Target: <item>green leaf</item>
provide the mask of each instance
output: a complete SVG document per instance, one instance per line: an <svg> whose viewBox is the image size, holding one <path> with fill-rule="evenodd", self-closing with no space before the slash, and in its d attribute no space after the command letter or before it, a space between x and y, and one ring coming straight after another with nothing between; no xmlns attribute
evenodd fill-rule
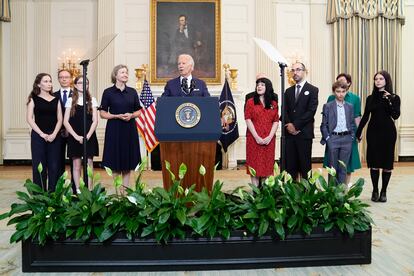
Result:
<svg viewBox="0 0 414 276"><path fill-rule="evenodd" d="M104 231L103 230L99 236L98 235L98 240L102 242L107 240L112 237L115 233L115 232L108 228L107 227Z"/></svg>
<svg viewBox="0 0 414 276"><path fill-rule="evenodd" d="M0 215L0 220L2 220L6 218L10 217L9 212L5 213L4 213Z"/></svg>
<svg viewBox="0 0 414 276"><path fill-rule="evenodd" d="M114 179L114 185L116 189L119 189L121 187L122 183L122 177L121 175L117 175Z"/></svg>
<svg viewBox="0 0 414 276"><path fill-rule="evenodd" d="M20 213L27 212L25 211L31 210L31 208L28 204L24 204L14 203L11 205L11 209L9 213L9 216L11 216L15 214Z"/></svg>
<svg viewBox="0 0 414 276"><path fill-rule="evenodd" d="M293 229L293 227L297 224L298 218L296 215L291 216L288 220L288 227L289 229Z"/></svg>
<svg viewBox="0 0 414 276"><path fill-rule="evenodd" d="M324 231L327 232L333 228L334 224L335 223L331 222L327 224L324 226Z"/></svg>
<svg viewBox="0 0 414 276"><path fill-rule="evenodd" d="M148 160L146 156L145 156L141 158L141 163L138 164L135 169L135 172L142 172L145 168L148 162Z"/></svg>
<svg viewBox="0 0 414 276"><path fill-rule="evenodd" d="M10 243L18 242L18 241L22 240L22 239L24 236L25 230L19 230L21 231L16 231L10 238Z"/></svg>
<svg viewBox="0 0 414 276"><path fill-rule="evenodd" d="M186 215L185 210L183 207L182 209L178 209L176 212L176 216L179 221L180 221L181 225L184 225L186 221Z"/></svg>
<svg viewBox="0 0 414 276"><path fill-rule="evenodd" d="M285 231L282 224L280 223L276 223L275 225L276 231L280 238L283 239L285 238Z"/></svg>
<svg viewBox="0 0 414 276"><path fill-rule="evenodd" d="M88 177L92 179L93 177L93 168L92 170L91 166L87 166L87 173Z"/></svg>
<svg viewBox="0 0 414 276"><path fill-rule="evenodd" d="M160 215L158 220L159 224L163 224L167 222L170 216L170 212L166 212Z"/></svg>
<svg viewBox="0 0 414 276"><path fill-rule="evenodd" d="M142 232L141 235L141 237L145 237L153 233L154 232L154 228L153 225L148 225L150 226L145 227Z"/></svg>
<svg viewBox="0 0 414 276"><path fill-rule="evenodd" d="M269 226L269 221L266 219L262 219L259 228L259 232L258 234L259 236L263 236L267 231Z"/></svg>
<svg viewBox="0 0 414 276"><path fill-rule="evenodd" d="M34 183L30 180L27 180L24 185L26 187L30 194L43 194L44 192L40 186Z"/></svg>
<svg viewBox="0 0 414 276"><path fill-rule="evenodd" d="M197 221L197 228L199 229L203 229L206 224L208 223L211 218L211 215L210 215L206 213L207 214L202 215L200 218L196 219Z"/></svg>
<svg viewBox="0 0 414 276"><path fill-rule="evenodd" d="M258 214L255 212L250 212L246 214L242 217L246 219L251 219L258 218Z"/></svg>

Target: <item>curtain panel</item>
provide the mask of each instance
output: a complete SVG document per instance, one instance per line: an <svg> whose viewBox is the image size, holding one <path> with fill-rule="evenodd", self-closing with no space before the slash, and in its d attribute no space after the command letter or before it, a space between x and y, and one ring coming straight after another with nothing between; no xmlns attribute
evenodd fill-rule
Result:
<svg viewBox="0 0 414 276"><path fill-rule="evenodd" d="M9 22L11 21L11 15L10 4L10 0L0 0L0 21L4 21Z"/></svg>

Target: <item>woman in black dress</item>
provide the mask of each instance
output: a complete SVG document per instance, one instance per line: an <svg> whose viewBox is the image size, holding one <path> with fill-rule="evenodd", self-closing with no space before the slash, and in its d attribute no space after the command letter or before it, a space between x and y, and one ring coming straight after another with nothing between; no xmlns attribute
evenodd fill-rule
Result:
<svg viewBox="0 0 414 276"><path fill-rule="evenodd" d="M32 160L33 182L40 186L45 190L54 191L59 177L61 158L60 149L61 151L61 136L59 134L62 123L62 119L61 106L58 98L52 96L52 79L50 75L46 73L41 73L37 75L33 84L33 88L28 98L26 119L31 129L31 146ZM38 169L40 162L43 168L40 174Z"/></svg>
<svg viewBox="0 0 414 276"><path fill-rule="evenodd" d="M130 171L135 169L137 165L141 162L138 135L135 119L139 116L141 107L139 102L139 98L136 90L130 87L126 86L128 79L128 68L124 65L118 65L114 67L110 78L115 85L104 90L101 102L100 111L101 118L108 120L106 127L103 157L102 164L112 170L114 178L118 175L122 175L123 183L124 187L129 185Z"/></svg>
<svg viewBox="0 0 414 276"><path fill-rule="evenodd" d="M356 135L361 140L361 134L364 127L369 120L367 132L367 164L370 169L370 173L373 186L373 190L371 200L375 202L379 201L383 203L387 201L386 193L388 184L390 179L393 167L395 146L397 135L394 120L398 119L400 115L400 100L399 96L393 93L392 82L391 78L388 72L384 71L379 71L374 76L374 86L372 94L366 98L365 110L359 126ZM382 169L382 186L380 195L378 191L379 169Z"/></svg>
<svg viewBox="0 0 414 276"><path fill-rule="evenodd" d="M82 164L81 159L83 155L83 99L84 94L83 91L83 76L77 76L74 81L74 87L72 96L67 100L65 108L66 108L64 118L64 126L70 135L68 138L68 158L72 159L73 163L73 177L77 190L79 189L79 183L81 174ZM99 155L98 140L97 142L96 131L98 120L97 109L98 105L95 97L91 97L89 90L89 82L87 78L87 91L86 95L87 111L87 136L86 134L87 142L87 159L88 165L92 170L93 166L93 157ZM93 182L89 177L88 184Z"/></svg>

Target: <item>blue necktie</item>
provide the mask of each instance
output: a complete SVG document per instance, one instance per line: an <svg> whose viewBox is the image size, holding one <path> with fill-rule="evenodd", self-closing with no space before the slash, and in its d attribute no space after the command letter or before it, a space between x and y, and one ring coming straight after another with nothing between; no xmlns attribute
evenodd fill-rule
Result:
<svg viewBox="0 0 414 276"><path fill-rule="evenodd" d="M184 77L182 80L182 87L183 91L187 96L189 93L189 89L188 85L187 78Z"/></svg>
<svg viewBox="0 0 414 276"><path fill-rule="evenodd" d="M63 109L65 107L67 100L67 90L63 90L63 97L62 101L63 105Z"/></svg>

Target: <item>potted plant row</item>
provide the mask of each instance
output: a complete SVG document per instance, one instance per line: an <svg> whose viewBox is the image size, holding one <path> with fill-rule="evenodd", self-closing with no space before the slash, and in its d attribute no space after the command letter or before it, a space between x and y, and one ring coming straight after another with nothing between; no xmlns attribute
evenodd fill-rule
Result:
<svg viewBox="0 0 414 276"><path fill-rule="evenodd" d="M324 178L319 170L309 172L308 178L296 183L286 171L281 173L275 163L275 176L269 176L261 188L250 185L250 189L239 187L228 193L223 192L223 182L216 181L211 191L204 189L200 192L194 191L194 186L184 189L180 184L187 171L186 165L181 164L177 178L171 171L168 162L166 163L173 185L167 190L161 187L147 189L142 179L145 161L136 168L138 174L133 188L121 187L122 180L119 176L114 179L115 194L109 194L102 186L99 174L94 175L88 170L89 177L93 179L93 187L90 191L81 181L79 194L72 194L71 184L66 172L59 180L53 193L44 191L30 180L25 181L26 192L16 192L19 202L12 204L9 212L0 215L0 219L9 218L8 225L15 225L15 231L10 239L11 243L22 242L23 271L129 271L229 269L350 264L366 264L371 262L371 218L367 209L368 205L358 198L363 190L364 180L359 178L349 190L345 185L336 183L335 177ZM336 175L334 169L328 169L330 176ZM204 176L205 168L201 165L199 172ZM106 168L107 173L112 176L111 170Z"/></svg>

